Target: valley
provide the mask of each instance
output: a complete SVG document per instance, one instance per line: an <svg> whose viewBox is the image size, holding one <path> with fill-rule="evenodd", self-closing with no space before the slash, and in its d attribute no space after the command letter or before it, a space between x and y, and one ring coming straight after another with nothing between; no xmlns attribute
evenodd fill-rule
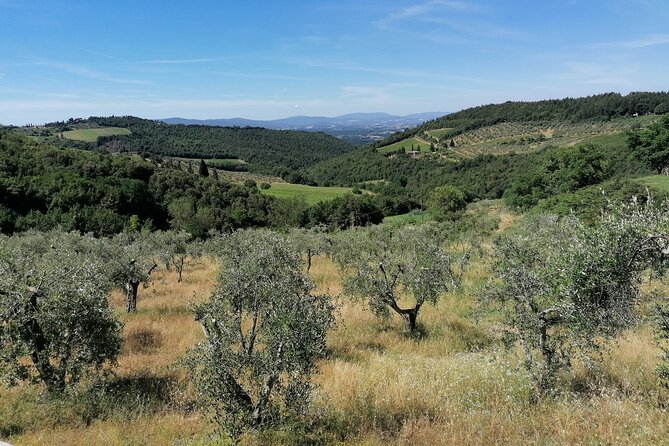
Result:
<svg viewBox="0 0 669 446"><path fill-rule="evenodd" d="M15 385L0 388L0 437L18 445L45 444L264 444L533 444L614 444L661 444L669 429L664 412L666 347L662 296L668 292L663 267L669 223L662 204L669 196L669 176L657 174L669 163L669 150L663 144L669 121L663 114L621 116L580 120L533 118L544 102L461 111L393 135L386 140L359 149L317 132L158 123L133 117L90 118L38 127L10 127L0 130L0 249L1 290L45 290L34 306L17 306L0 291L0 304L5 374ZM48 334L52 367L63 369L63 388L48 380L30 337L14 320L30 320ZM95 305L96 326L111 330L104 343L80 327L89 319L61 316L71 310L83 314ZM70 348L86 349L94 340L103 351L99 364L82 352L69 369ZM586 110L611 96L597 96L550 104ZM267 394L265 421L255 425L250 407L235 392L257 405ZM61 280L62 265L75 272L72 281ZM666 93L643 94L646 100L666 101ZM291 393L295 382L305 383L308 393ZM637 97L629 94L612 102L633 103ZM69 328L54 332L50 320ZM70 347L56 347L64 334ZM611 307L601 296L619 300Z"/></svg>

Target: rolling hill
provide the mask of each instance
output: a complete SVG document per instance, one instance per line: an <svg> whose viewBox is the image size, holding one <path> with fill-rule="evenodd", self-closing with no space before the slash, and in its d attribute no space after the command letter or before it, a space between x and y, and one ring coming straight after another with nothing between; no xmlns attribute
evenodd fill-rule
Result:
<svg viewBox="0 0 669 446"><path fill-rule="evenodd" d="M314 132L287 130L273 130L255 127L225 127L197 125L170 124L128 116L120 117L99 117L47 124L45 128L14 128L15 132L48 142L63 138L60 142L80 148L97 148L111 152L130 152L184 158L229 160L243 160L248 171L286 177L291 174L293 179L299 179L296 172L333 157L354 150L353 146L339 139L321 132Z"/></svg>
<svg viewBox="0 0 669 446"><path fill-rule="evenodd" d="M399 132L375 144L379 151L386 152L397 143L403 144L417 137L441 149L443 155L450 158L471 158L480 154L524 153L538 150L547 146L567 146L579 144L592 137L623 132L635 126L644 125L653 120L655 110L665 110L669 104L669 93L657 93L635 92L625 96L615 93L611 93L580 98L572 98L526 102L509 102L474 107L428 121L414 128Z"/></svg>
<svg viewBox="0 0 669 446"><path fill-rule="evenodd" d="M333 117L319 116L296 116L272 120L253 120L242 118L220 119L208 119L204 120L180 118L171 118L161 119L161 121L172 124L223 126L258 127L279 130L294 130L321 131L341 139L355 145L364 145L380 140L391 135L392 133L417 126L429 120L437 118L446 114L441 112L428 112L403 116L393 115L386 113L352 113Z"/></svg>

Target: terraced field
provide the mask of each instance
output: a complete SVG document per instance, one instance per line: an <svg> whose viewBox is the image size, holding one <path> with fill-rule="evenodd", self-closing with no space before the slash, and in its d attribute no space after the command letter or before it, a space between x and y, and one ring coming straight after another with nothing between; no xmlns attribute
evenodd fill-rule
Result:
<svg viewBox="0 0 669 446"><path fill-rule="evenodd" d="M465 158L470 158L480 154L489 153L499 155L513 152L518 153L529 153L550 145L562 147L566 147L588 142L600 142L607 138L618 138L626 131L636 126L644 126L656 120L657 116L650 115L645 117L620 119L606 122L581 123L553 122L531 122L527 123L517 122L502 123L466 132L453 137L455 147L448 148L442 141L437 146L443 151L448 151L450 155ZM451 129L441 129L427 132L429 136L444 135ZM384 151L385 147L378 150Z"/></svg>

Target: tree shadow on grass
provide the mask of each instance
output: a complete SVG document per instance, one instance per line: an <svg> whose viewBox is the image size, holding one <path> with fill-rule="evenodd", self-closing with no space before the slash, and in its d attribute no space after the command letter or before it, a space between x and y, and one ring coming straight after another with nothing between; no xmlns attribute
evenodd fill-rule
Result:
<svg viewBox="0 0 669 446"><path fill-rule="evenodd" d="M181 394L181 386L175 377L165 376L153 376L149 374L126 377L117 377L98 382L85 391L81 396L81 411L80 415L85 424L88 425L97 419L116 418L130 419L142 415L152 414L164 410L178 408L177 395Z"/></svg>

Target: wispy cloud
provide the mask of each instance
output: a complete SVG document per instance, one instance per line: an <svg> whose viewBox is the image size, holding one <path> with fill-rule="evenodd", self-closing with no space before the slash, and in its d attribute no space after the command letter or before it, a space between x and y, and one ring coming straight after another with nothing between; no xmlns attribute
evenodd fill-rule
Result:
<svg viewBox="0 0 669 446"><path fill-rule="evenodd" d="M628 65L623 67L618 64L614 66L608 63L577 61L567 61L564 65L564 71L561 73L556 73L547 77L552 80L567 81L583 84L598 85L605 85L615 87L632 87L634 84L631 80L636 70L634 66Z"/></svg>
<svg viewBox="0 0 669 446"><path fill-rule="evenodd" d="M385 87L369 86L345 86L341 88L342 94L344 98L362 98L370 100L381 100L383 101L392 99L390 95Z"/></svg>
<svg viewBox="0 0 669 446"><path fill-rule="evenodd" d="M282 89L277 91L273 96L274 99L277 100L285 93L288 91L286 88L284 88Z"/></svg>
<svg viewBox="0 0 669 446"><path fill-rule="evenodd" d="M519 39L526 38L530 35L523 31L519 31L482 20L469 20L450 18L428 17L425 21L451 29L462 34L480 37L488 37L511 38Z"/></svg>
<svg viewBox="0 0 669 446"><path fill-rule="evenodd" d="M592 48L597 49L609 48L616 49L636 49L669 44L669 34L652 34L654 35L649 35L639 38L631 39L623 41L609 42L596 43L592 45Z"/></svg>
<svg viewBox="0 0 669 446"><path fill-rule="evenodd" d="M316 59L295 59L291 60L284 60L283 62L291 63L291 64L309 67L324 68L345 71L371 73L402 77L423 77L428 76L428 73L424 71L401 69L390 69L366 66L352 63L324 61Z"/></svg>
<svg viewBox="0 0 669 446"><path fill-rule="evenodd" d="M80 47L75 46L74 49L79 51L86 52L86 53L98 56L108 59L116 61L125 61L125 59L120 57L97 51L86 48Z"/></svg>
<svg viewBox="0 0 669 446"><path fill-rule="evenodd" d="M215 58L196 58L194 59L164 59L150 60L134 62L134 63L139 64L162 64L166 65L183 64L197 64L213 62L220 60Z"/></svg>
<svg viewBox="0 0 669 446"><path fill-rule="evenodd" d="M380 19L373 22L374 25L381 28L387 28L393 23L407 19L421 17L439 11L449 10L452 11L471 11L480 10L481 8L475 4L458 1L447 1L434 0L423 3L410 6L392 13Z"/></svg>
<svg viewBox="0 0 669 446"><path fill-rule="evenodd" d="M313 78L302 76L296 76L276 74L260 73L245 72L229 71L210 71L204 71L209 74L218 75L228 77L232 77L244 79L255 79L278 80L294 80L301 81L314 80Z"/></svg>
<svg viewBox="0 0 669 446"><path fill-rule="evenodd" d="M529 36L527 32L512 29L493 22L490 17L494 11L474 3L468 3L457 1L438 1L434 0L404 8L371 23L378 28L384 30L390 29L394 32L401 32L415 38L422 38L437 43L450 45L471 44L471 37L490 39L525 39ZM419 22L419 26L412 26L417 22Z"/></svg>
<svg viewBox="0 0 669 446"><path fill-rule="evenodd" d="M52 68L77 76L106 82L123 84L148 85L151 83L140 80L120 78L109 74L80 65L57 61L45 60L41 60L31 63L30 65Z"/></svg>

